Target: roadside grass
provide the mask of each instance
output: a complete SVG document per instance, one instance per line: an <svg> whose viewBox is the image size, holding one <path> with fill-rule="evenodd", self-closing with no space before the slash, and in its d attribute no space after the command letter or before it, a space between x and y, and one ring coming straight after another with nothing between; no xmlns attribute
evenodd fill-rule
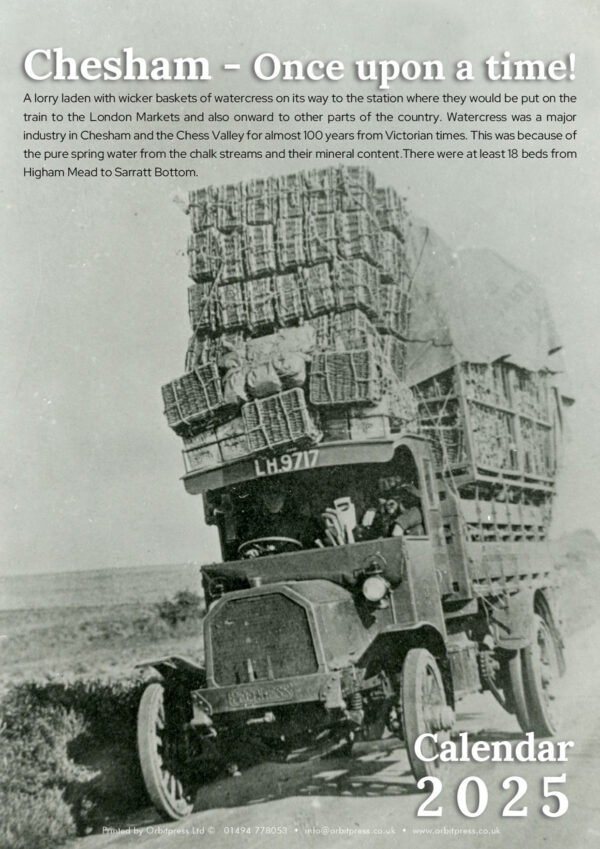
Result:
<svg viewBox="0 0 600 849"><path fill-rule="evenodd" d="M201 598L188 594L143 610L129 604L101 610L54 611L46 616L2 614L4 627L13 618L3 650L8 662L3 669L3 690L0 702L0 805L4 813L0 826L0 845L5 849L48 849L99 827L111 817L124 815L147 804L138 764L136 745L136 719L138 704L149 673L134 669L134 663L141 659L175 652L201 659L201 620L203 613ZM110 653L115 655L116 666L97 672ZM38 666L46 672L42 675L30 675ZM23 665L31 680L22 680Z"/></svg>

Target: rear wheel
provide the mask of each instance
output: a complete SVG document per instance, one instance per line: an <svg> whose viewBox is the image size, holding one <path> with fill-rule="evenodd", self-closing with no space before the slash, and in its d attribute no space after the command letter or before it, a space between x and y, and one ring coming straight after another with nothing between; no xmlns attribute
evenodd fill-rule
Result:
<svg viewBox="0 0 600 849"><path fill-rule="evenodd" d="M511 712L515 714L520 727L525 732L531 731L530 721L523 678L521 651L515 651L507 661L506 675L507 687L507 707L510 706Z"/></svg>
<svg viewBox="0 0 600 849"><path fill-rule="evenodd" d="M436 774L440 771L440 762L438 757L433 760L422 760L415 752L415 744L419 736L426 733L437 734L437 744L430 736L421 742L421 752L427 758L434 758L438 753L440 743L449 738L448 732L452 726L454 717L452 709L448 706L440 670L436 661L429 651L421 648L409 650L406 656L402 672L402 689L401 702L404 737L412 772L417 781L423 777Z"/></svg>
<svg viewBox="0 0 600 849"><path fill-rule="evenodd" d="M154 806L164 819L177 820L190 814L193 809L193 788L190 778L190 742L186 726L187 718L181 704L166 694L163 684L156 682L148 685L143 693L138 710L137 737L139 759L145 787Z"/></svg>
<svg viewBox="0 0 600 849"><path fill-rule="evenodd" d="M534 629L532 642L521 653L523 683L528 709L530 730L539 736L554 736L558 730L559 716L556 687L560 672L559 655L554 636L547 623L541 616L536 614L534 618Z"/></svg>

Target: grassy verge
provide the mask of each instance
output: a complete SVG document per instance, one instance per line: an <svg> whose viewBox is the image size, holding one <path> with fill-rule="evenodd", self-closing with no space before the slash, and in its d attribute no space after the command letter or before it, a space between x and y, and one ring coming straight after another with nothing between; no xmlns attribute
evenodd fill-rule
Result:
<svg viewBox="0 0 600 849"><path fill-rule="evenodd" d="M202 607L199 598L187 594L141 611L124 606L104 611L79 609L66 618L64 609L59 617L55 611L39 618L17 616L3 651L11 650L3 674L3 690L0 707L0 805L5 815L0 822L0 845L5 849L49 849L78 834L85 834L101 825L107 818L126 814L147 803L139 771L135 740L137 707L147 676L133 669L134 662L141 658L172 653L188 654L199 660ZM39 666L54 672L22 681L24 666L29 674ZM114 662L102 674L91 672L112 654Z"/></svg>

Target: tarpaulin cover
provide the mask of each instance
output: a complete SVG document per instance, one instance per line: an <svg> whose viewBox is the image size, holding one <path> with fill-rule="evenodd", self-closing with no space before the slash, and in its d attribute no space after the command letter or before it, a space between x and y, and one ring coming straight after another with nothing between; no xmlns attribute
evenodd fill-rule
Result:
<svg viewBox="0 0 600 849"><path fill-rule="evenodd" d="M559 370L556 353L561 346L541 287L534 279L487 249L462 249L453 251L430 228L415 222L406 246L412 277L412 300L407 365L407 380L412 386L462 361L489 362L502 359L529 370Z"/></svg>

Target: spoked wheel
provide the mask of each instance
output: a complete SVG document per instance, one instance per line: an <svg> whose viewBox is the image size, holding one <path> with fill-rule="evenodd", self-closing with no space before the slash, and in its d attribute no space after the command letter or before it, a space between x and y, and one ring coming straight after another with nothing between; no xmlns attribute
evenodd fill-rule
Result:
<svg viewBox="0 0 600 849"><path fill-rule="evenodd" d="M558 650L554 636L545 620L537 613L534 617L533 639L530 644L521 651L521 658L523 683L528 709L530 730L539 736L554 736L558 730L559 720L556 686L560 675Z"/></svg>
<svg viewBox="0 0 600 849"><path fill-rule="evenodd" d="M189 743L186 736L185 719L178 705L169 706L163 685L159 683L150 683L144 692L139 705L137 729L138 752L144 783L151 801L159 813L166 819L177 820L189 815L193 809L193 790L189 774Z"/></svg>
<svg viewBox="0 0 600 849"><path fill-rule="evenodd" d="M406 656L402 672L402 694L401 701L404 736L412 772L417 781L422 777L439 773L441 765L439 759L423 761L415 753L415 743L418 737L425 733L437 734L437 744L430 737L421 743L421 752L428 758L438 754L439 744L449 738L449 733L454 721L454 714L447 702L441 674L437 663L432 655L426 649L410 649Z"/></svg>

